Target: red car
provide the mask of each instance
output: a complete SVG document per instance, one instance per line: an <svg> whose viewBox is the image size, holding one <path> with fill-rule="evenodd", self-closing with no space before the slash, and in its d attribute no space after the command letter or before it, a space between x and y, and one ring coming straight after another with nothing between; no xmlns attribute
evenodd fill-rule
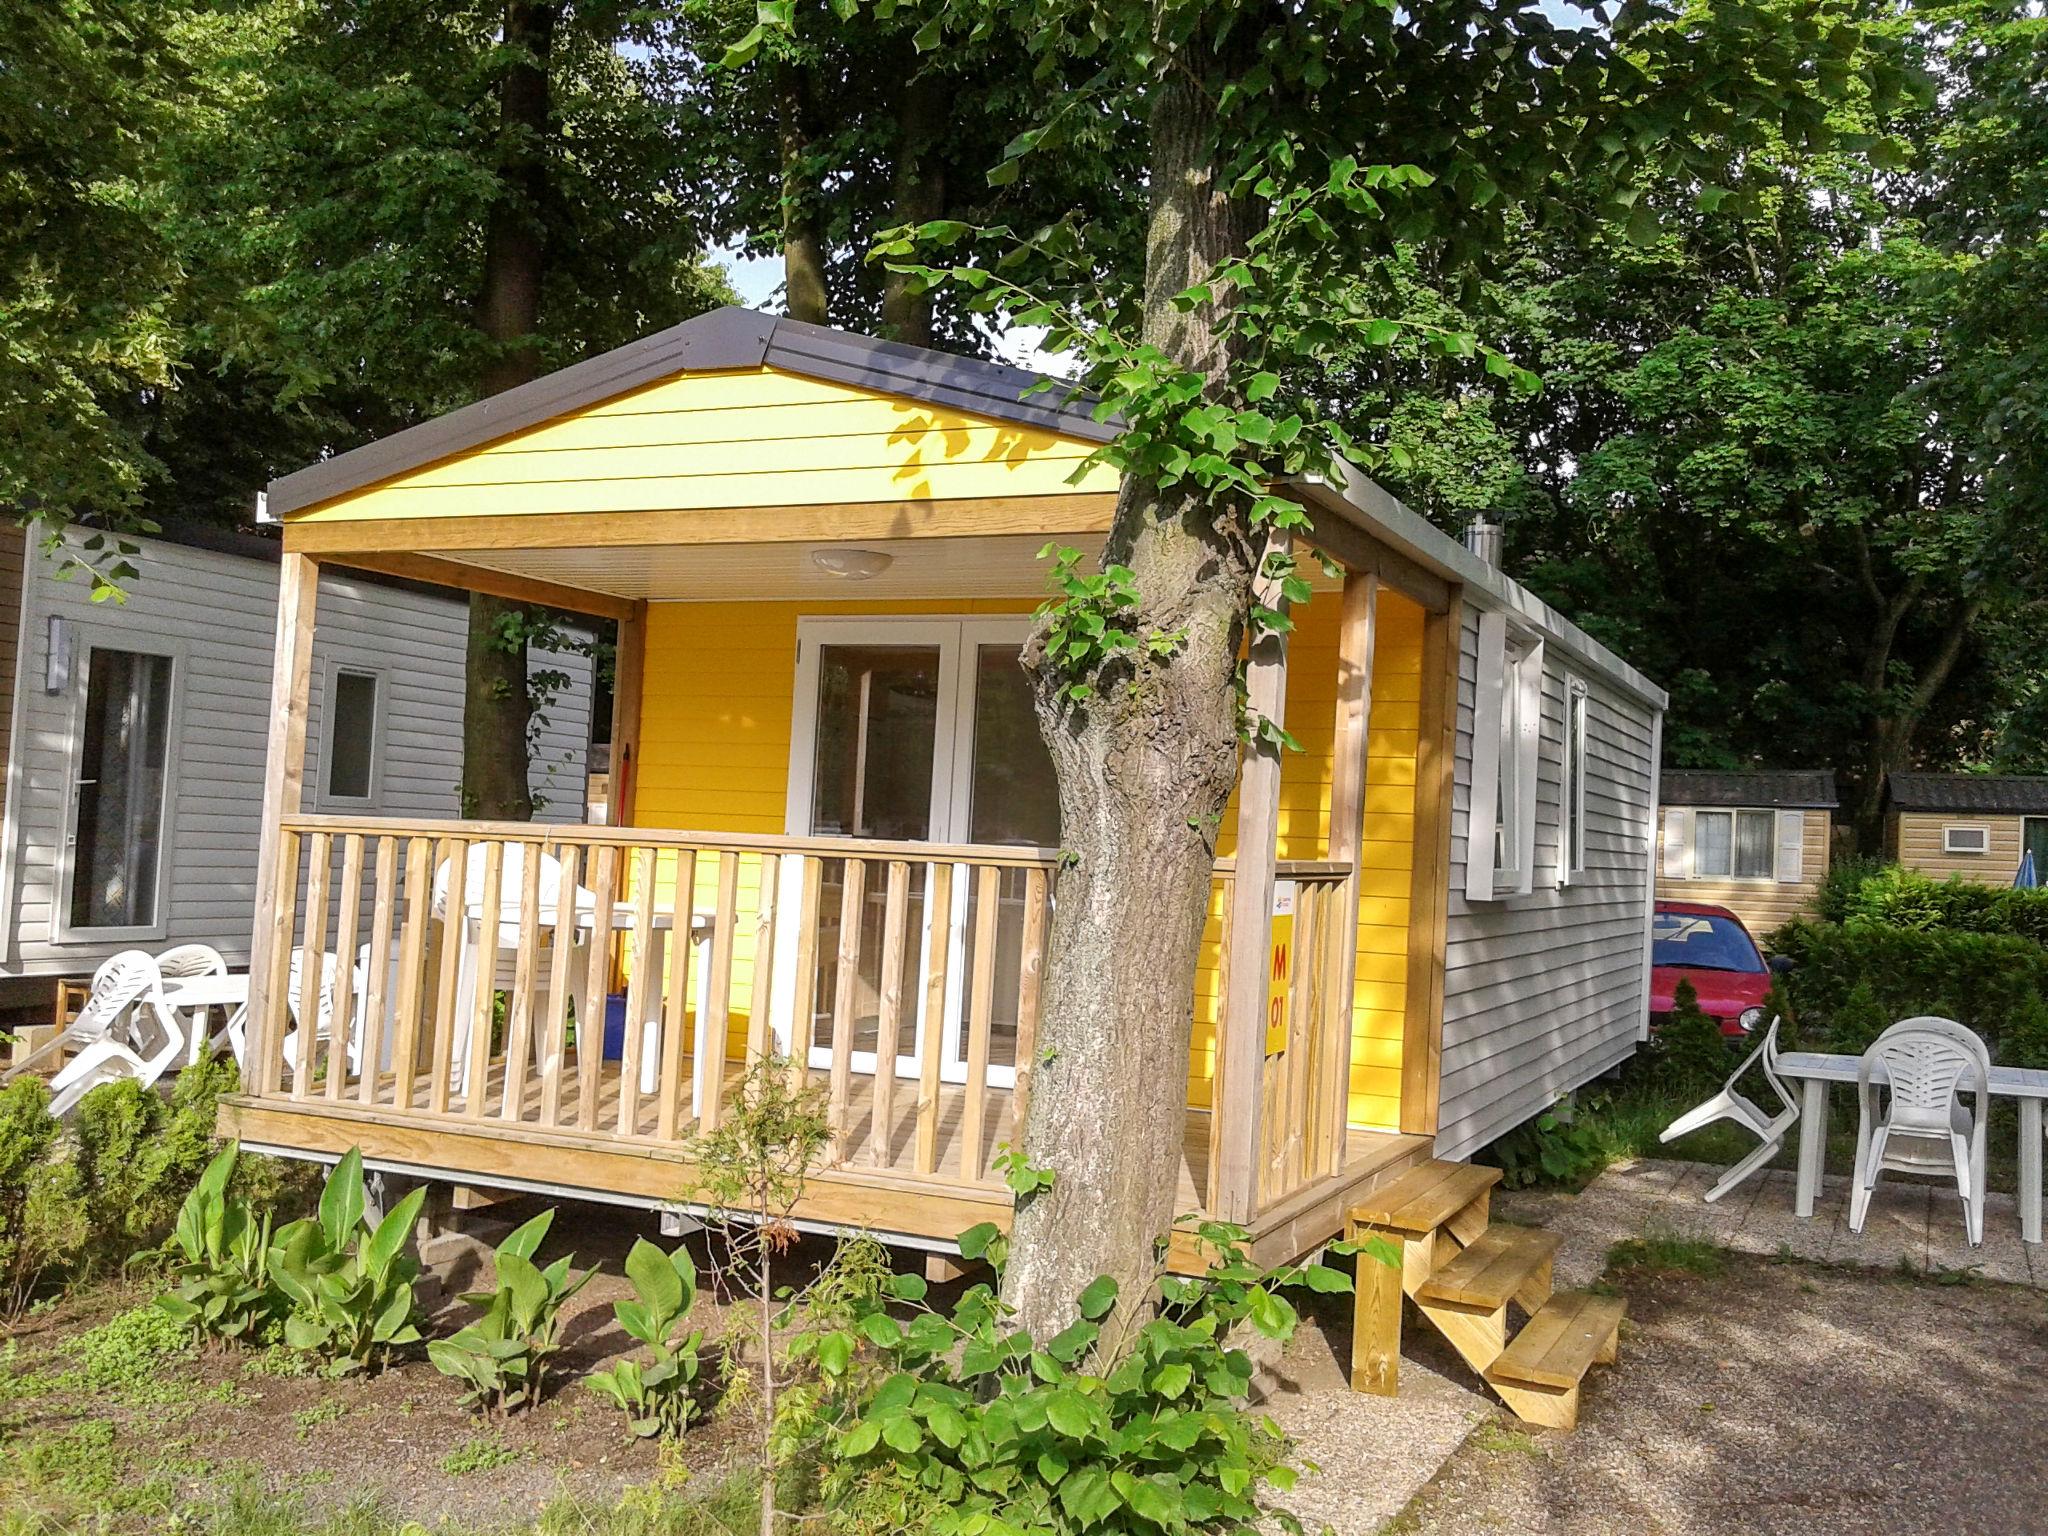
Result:
<svg viewBox="0 0 2048 1536"><path fill-rule="evenodd" d="M1690 981L1702 1010L1718 1022L1725 1037L1740 1038L1766 1023L1763 1005L1773 979L1773 972L1740 918L1726 908L1702 903L1657 901L1652 921L1652 956L1651 1021L1654 1028L1672 1010L1677 984Z"/></svg>

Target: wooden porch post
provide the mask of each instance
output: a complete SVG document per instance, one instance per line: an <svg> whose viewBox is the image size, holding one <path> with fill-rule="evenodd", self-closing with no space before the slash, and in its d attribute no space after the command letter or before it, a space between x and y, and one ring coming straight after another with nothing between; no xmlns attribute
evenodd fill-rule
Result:
<svg viewBox="0 0 2048 1536"><path fill-rule="evenodd" d="M1211 1126L1218 1150L1211 1159L1215 1177L1209 1205L1212 1217L1241 1225L1250 1221L1257 1200L1272 903L1275 878L1282 762L1280 748L1257 739L1246 746L1239 778L1235 870L1226 917L1225 990L1219 1015L1218 1072ZM1247 706L1252 715L1284 725L1287 648L1285 634L1267 634L1252 645L1247 668ZM1284 612L1286 605L1277 585L1261 576L1258 602Z"/></svg>
<svg viewBox="0 0 2048 1536"><path fill-rule="evenodd" d="M1326 1107L1335 1140L1333 1173L1341 1168L1347 1136L1350 1093L1353 1003L1356 987L1360 867L1363 840L1375 635L1379 581L1376 572L1351 570L1346 573L1341 602L1327 858L1352 865L1346 888L1345 913L1331 970L1334 993L1330 1013L1338 1037L1330 1042L1334 1104Z"/></svg>
<svg viewBox="0 0 2048 1536"><path fill-rule="evenodd" d="M612 742L607 816L610 826L631 826L638 779L638 752L644 694L647 604L636 602L631 613L618 619L613 697Z"/></svg>
<svg viewBox="0 0 2048 1536"><path fill-rule="evenodd" d="M1455 590L1444 613L1425 613L1417 757L1409 947L1402 1059L1400 1130L1407 1134L1434 1135L1438 1128L1453 782L1463 603Z"/></svg>
<svg viewBox="0 0 2048 1536"><path fill-rule="evenodd" d="M260 815L259 845L250 960L247 1088L254 1093L275 1092L281 1079L280 1042L272 1037L273 931L280 903L280 820L300 813L302 798L307 717L319 565L312 556L288 551L282 556L270 702L265 783Z"/></svg>

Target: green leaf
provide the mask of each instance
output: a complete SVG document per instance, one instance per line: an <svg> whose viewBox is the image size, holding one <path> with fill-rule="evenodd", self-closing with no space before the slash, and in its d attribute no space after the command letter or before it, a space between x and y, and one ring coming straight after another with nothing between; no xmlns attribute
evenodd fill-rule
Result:
<svg viewBox="0 0 2048 1536"><path fill-rule="evenodd" d="M961 1256L971 1262L983 1259L992 1243L1000 1237L1000 1230L994 1223L984 1222L968 1229L960 1234L957 1241Z"/></svg>
<svg viewBox="0 0 2048 1536"><path fill-rule="evenodd" d="M881 1428L874 1420L863 1420L855 1425L839 1443L837 1454L842 1458L852 1459L864 1456L875 1450L881 1440Z"/></svg>
<svg viewBox="0 0 2048 1536"><path fill-rule="evenodd" d="M924 1443L923 1431L916 1421L907 1415L897 1414L884 1419L882 1426L882 1439L892 1448L904 1454L916 1453Z"/></svg>
<svg viewBox="0 0 2048 1536"><path fill-rule="evenodd" d="M1184 1362L1175 1362L1163 1366L1153 1375L1150 1385L1152 1392L1169 1399L1179 1398L1192 1382L1192 1368Z"/></svg>
<svg viewBox="0 0 2048 1536"><path fill-rule="evenodd" d="M1094 1414L1087 1398L1080 1392L1071 1388L1062 1388L1053 1391L1045 1400L1046 1419L1054 1430L1070 1439L1083 1439L1090 1433L1094 1425Z"/></svg>
<svg viewBox="0 0 2048 1536"><path fill-rule="evenodd" d="M1090 1320L1098 1320L1108 1313L1115 1305L1119 1290L1116 1280L1112 1277L1104 1275L1098 1277L1085 1288L1077 1299L1077 1306L1083 1318Z"/></svg>

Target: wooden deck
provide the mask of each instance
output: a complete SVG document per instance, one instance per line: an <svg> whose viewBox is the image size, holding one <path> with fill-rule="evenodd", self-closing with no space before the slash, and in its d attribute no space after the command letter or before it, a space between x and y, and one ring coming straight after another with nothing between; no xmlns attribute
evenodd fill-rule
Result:
<svg viewBox="0 0 2048 1536"><path fill-rule="evenodd" d="M452 1095L447 1111L432 1111L426 1081L416 1083L411 1105L394 1104L392 1074L383 1074L374 1106L313 1095L303 1100L238 1096L223 1103L221 1129L251 1146L288 1155L334 1155L359 1145L369 1166L439 1176L473 1186L532 1190L634 1205L692 1207L695 1175L683 1142L657 1139L654 1104L642 1098L630 1137L616 1130L621 1068L606 1062L596 1097L601 1131L541 1124L539 1084L529 1077L517 1119L502 1115L504 1065L494 1064L485 1085L489 1116L471 1115L462 1095ZM816 1226L867 1228L929 1246L948 1244L964 1229L986 1219L1007 1226L1011 1196L989 1169L997 1146L1011 1136L1010 1093L991 1088L975 1155L963 1165L967 1095L961 1085L943 1084L939 1094L937 1175L913 1172L917 1084L900 1083L890 1134L878 1139L872 1099L862 1099L845 1127L843 1149L817 1169L797 1218ZM1348 1134L1343 1171L1262 1214L1252 1227L1257 1257L1275 1263L1294 1258L1340 1232L1348 1203L1428 1154L1428 1139L1353 1129ZM1187 1118L1176 1211L1207 1212L1212 1117L1191 1109ZM730 1063L727 1088L738 1083L743 1067ZM827 1073L812 1071L811 1085L825 1087Z"/></svg>

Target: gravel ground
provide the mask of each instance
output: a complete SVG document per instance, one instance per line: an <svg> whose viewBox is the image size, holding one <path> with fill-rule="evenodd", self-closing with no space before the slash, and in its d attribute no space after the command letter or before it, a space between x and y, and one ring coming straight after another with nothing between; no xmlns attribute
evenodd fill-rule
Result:
<svg viewBox="0 0 2048 1536"><path fill-rule="evenodd" d="M1629 1273L1620 1278L1631 1305L1618 1366L1595 1369L1575 1435L1523 1432L1501 1421L1482 1426L1419 1497L1384 1530L1410 1536L1498 1536L1504 1532L1582 1536L1904 1536L2011 1536L2048 1531L2048 1396L2048 1299L2035 1291L1988 1283L1943 1284L1905 1276L1730 1255L1718 1275ZM1375 1527L1339 1525L1345 1536Z"/></svg>

